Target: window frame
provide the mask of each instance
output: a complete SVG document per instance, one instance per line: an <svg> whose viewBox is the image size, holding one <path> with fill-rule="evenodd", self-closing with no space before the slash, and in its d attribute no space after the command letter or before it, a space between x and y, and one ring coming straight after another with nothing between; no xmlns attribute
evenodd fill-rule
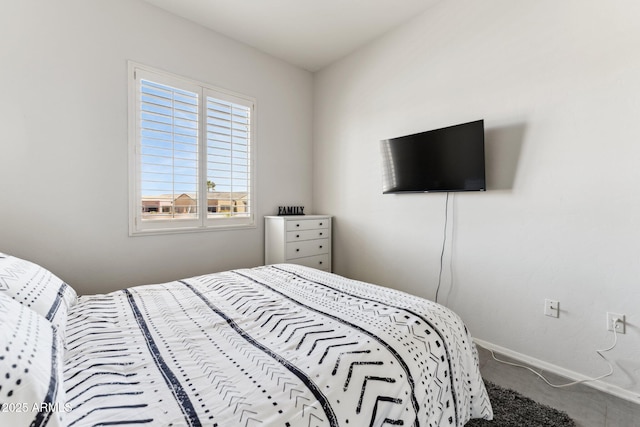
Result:
<svg viewBox="0 0 640 427"><path fill-rule="evenodd" d="M256 130L257 104L254 98L128 60L129 147L129 236L135 236L256 228L257 207L256 186ZM198 199L197 219L143 219L142 199L141 136L141 114L140 83L143 79L167 86L198 93L198 123L197 140L198 160L197 185ZM248 201L249 211L246 216L241 216L225 218L219 217L210 218L207 194L207 98L230 102L247 107L250 115L249 122L248 156L249 160Z"/></svg>

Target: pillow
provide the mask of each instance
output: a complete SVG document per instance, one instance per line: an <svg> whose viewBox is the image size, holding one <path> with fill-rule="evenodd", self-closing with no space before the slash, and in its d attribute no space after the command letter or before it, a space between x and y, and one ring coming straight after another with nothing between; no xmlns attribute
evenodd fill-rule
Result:
<svg viewBox="0 0 640 427"><path fill-rule="evenodd" d="M77 297L75 290L65 283L51 272L36 264L16 257L0 253L0 292L10 297L41 315L51 322L62 336L66 327L67 313L68 309L75 304Z"/></svg>
<svg viewBox="0 0 640 427"><path fill-rule="evenodd" d="M7 295L0 293L0 398L1 411L0 418L4 426L22 426L55 427L63 425L61 418L64 411L68 409L64 404L64 393L62 367L62 353L59 340L51 324L45 318L15 301Z"/></svg>

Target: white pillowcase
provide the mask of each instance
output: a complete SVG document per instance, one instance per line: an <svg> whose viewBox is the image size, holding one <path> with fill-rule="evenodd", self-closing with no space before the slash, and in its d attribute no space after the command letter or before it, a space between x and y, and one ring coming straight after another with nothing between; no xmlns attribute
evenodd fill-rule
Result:
<svg viewBox="0 0 640 427"><path fill-rule="evenodd" d="M75 290L49 271L35 263L12 256L0 253L0 293L7 295L20 303L42 315L54 325L63 339L66 325L68 309L76 303L77 297Z"/></svg>
<svg viewBox="0 0 640 427"><path fill-rule="evenodd" d="M61 344L51 324L39 314L18 303L7 295L0 293L0 398L1 406L0 421L2 425L15 426L58 427L63 425L61 418L65 410L64 402L65 398L63 385Z"/></svg>

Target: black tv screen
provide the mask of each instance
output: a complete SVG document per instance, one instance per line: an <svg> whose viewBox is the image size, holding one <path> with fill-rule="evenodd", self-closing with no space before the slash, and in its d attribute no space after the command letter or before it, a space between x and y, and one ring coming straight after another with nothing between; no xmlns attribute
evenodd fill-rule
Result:
<svg viewBox="0 0 640 427"><path fill-rule="evenodd" d="M383 193L471 191L485 191L484 120L471 122L381 141L381 148L383 171Z"/></svg>

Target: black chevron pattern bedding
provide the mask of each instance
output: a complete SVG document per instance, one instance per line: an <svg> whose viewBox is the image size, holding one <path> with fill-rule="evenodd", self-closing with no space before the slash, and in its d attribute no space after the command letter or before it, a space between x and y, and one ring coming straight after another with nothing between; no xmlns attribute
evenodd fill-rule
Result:
<svg viewBox="0 0 640 427"><path fill-rule="evenodd" d="M467 330L457 315L440 305L399 292L300 266L284 264L212 274L164 284L134 287L106 295L84 296L71 310L68 321L64 376L67 403L73 408L63 416L68 426L122 425L213 426L462 426L471 418L491 418L491 407L479 373L476 352Z"/></svg>

